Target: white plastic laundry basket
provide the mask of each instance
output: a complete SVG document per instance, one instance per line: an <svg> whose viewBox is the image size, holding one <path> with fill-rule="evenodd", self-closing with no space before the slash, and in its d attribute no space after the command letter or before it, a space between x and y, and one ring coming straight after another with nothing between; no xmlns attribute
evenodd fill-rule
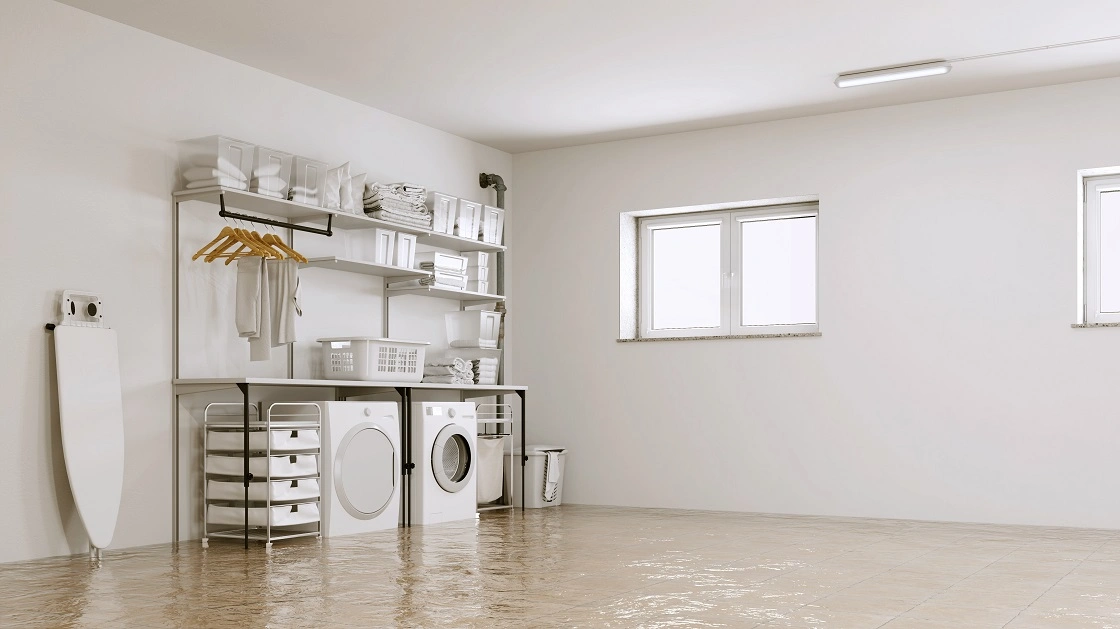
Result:
<svg viewBox="0 0 1120 629"><path fill-rule="evenodd" d="M524 469L525 487L525 508L540 508L560 505L562 501L566 449L558 446L540 445L528 445L527 450L528 460ZM547 453L552 451L557 453L558 466L555 485L547 485L545 481ZM514 488L510 479L506 478L506 489L513 494L515 506L521 506L521 496L520 487ZM521 468L519 458L522 451L518 448L505 455L513 458L513 467L515 476ZM546 500L546 493L553 499Z"/></svg>
<svg viewBox="0 0 1120 629"><path fill-rule="evenodd" d="M354 380L392 382L422 382L427 342L406 341L372 337L343 337L318 339L322 346L323 379L332 380Z"/></svg>

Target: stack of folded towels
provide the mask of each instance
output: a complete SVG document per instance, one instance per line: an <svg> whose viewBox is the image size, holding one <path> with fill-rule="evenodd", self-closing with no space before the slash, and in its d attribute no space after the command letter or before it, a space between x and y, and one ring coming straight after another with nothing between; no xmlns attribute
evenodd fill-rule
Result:
<svg viewBox="0 0 1120 629"><path fill-rule="evenodd" d="M406 183L383 184L379 183L366 184L363 200L365 213L374 218L415 228L430 229L432 224L431 210L426 206L426 190L422 187Z"/></svg>
<svg viewBox="0 0 1120 629"><path fill-rule="evenodd" d="M486 357L477 359L471 361L474 384L489 385L495 385L497 382L498 362L498 358L494 357Z"/></svg>
<svg viewBox="0 0 1120 629"><path fill-rule="evenodd" d="M191 189L205 188L218 186L242 190L248 190L248 177L241 171L239 167L225 158L214 155L199 156L192 160L192 165L183 172L183 178L186 182L185 189Z"/></svg>
<svg viewBox="0 0 1120 629"><path fill-rule="evenodd" d="M462 291L467 285L467 276L464 272L466 268L466 257L432 252L423 252L416 254L416 268L428 272L432 275L416 280L406 280L388 283L388 288L403 288L426 287Z"/></svg>
<svg viewBox="0 0 1120 629"><path fill-rule="evenodd" d="M280 176L282 167L280 163L276 162L256 166L253 172L253 176L250 182L250 192L256 193L277 198L286 199L288 195L288 181Z"/></svg>
<svg viewBox="0 0 1120 629"><path fill-rule="evenodd" d="M474 383L474 375L471 363L461 358L439 358L431 360L425 363L423 383L451 384L460 385Z"/></svg>

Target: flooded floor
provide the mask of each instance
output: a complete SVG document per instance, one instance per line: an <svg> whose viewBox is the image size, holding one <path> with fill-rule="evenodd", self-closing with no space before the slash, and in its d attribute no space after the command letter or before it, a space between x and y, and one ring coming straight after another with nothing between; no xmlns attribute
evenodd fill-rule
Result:
<svg viewBox="0 0 1120 629"><path fill-rule="evenodd" d="M229 628L302 627L838 627L852 629L1120 627L1120 532L596 507L568 506L520 513L488 513L479 521L329 539L277 542L269 555L258 544L246 551L237 543L214 540L206 551L196 542L108 552L99 566L80 556L0 565L0 628L151 627Z"/></svg>

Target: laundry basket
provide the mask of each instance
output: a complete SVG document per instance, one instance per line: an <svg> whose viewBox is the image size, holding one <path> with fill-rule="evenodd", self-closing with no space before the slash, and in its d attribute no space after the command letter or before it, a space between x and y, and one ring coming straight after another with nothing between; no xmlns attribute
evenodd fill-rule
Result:
<svg viewBox="0 0 1120 629"><path fill-rule="evenodd" d="M366 337L318 338L322 346L323 378L330 380L354 380L388 382L412 382L417 383L422 382L427 342L420 342Z"/></svg>
<svg viewBox="0 0 1120 629"><path fill-rule="evenodd" d="M535 508L556 506L561 505L566 453L566 449L558 446L540 445L530 445L526 447L528 459L524 468L525 488L525 508ZM520 488L514 492L510 479L506 478L506 490L513 495L515 506L521 506L521 495ZM520 467L518 459L522 451L518 448L505 456L512 457L515 471ZM555 453L555 469L549 469L549 453ZM552 479L549 483L546 474Z"/></svg>
<svg viewBox="0 0 1120 629"><path fill-rule="evenodd" d="M505 469L503 455L506 436L498 435L478 435L476 445L478 459L476 480L477 502L480 505L491 503L501 499L503 495L503 482Z"/></svg>

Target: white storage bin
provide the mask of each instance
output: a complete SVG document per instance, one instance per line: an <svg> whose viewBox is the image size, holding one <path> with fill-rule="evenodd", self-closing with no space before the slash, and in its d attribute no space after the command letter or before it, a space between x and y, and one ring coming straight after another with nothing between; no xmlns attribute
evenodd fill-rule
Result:
<svg viewBox="0 0 1120 629"><path fill-rule="evenodd" d="M295 156L293 160L293 172L290 180L292 187L290 196L292 201L321 207L325 205L326 174L329 167L326 163L299 156Z"/></svg>
<svg viewBox="0 0 1120 629"><path fill-rule="evenodd" d="M249 501L262 501L269 500L274 502L316 499L320 497L320 487L317 479L301 479L297 480L284 480L264 482L251 482L249 488ZM208 480L207 485L207 498L217 500L243 501L245 497L245 489L242 481L224 481Z"/></svg>
<svg viewBox="0 0 1120 629"><path fill-rule="evenodd" d="M294 155L261 146L257 146L250 182L250 191L286 199L290 184Z"/></svg>
<svg viewBox="0 0 1120 629"><path fill-rule="evenodd" d="M394 257L396 266L411 269L415 262L417 236L413 234L398 233L396 241Z"/></svg>
<svg viewBox="0 0 1120 629"><path fill-rule="evenodd" d="M462 254L467 260L468 267L489 267L490 257L489 252L481 251L474 252L469 252Z"/></svg>
<svg viewBox="0 0 1120 629"><path fill-rule="evenodd" d="M428 196L427 204L432 213L433 219L433 225L432 230L438 233L453 234L454 230L458 202L458 198L436 192L431 192Z"/></svg>
<svg viewBox="0 0 1120 629"><path fill-rule="evenodd" d="M327 379L396 382L422 382L427 342L406 341L371 337L343 337L318 339L322 346L323 377Z"/></svg>
<svg viewBox="0 0 1120 629"><path fill-rule="evenodd" d="M204 137L178 142L180 187L187 190L188 184L210 178L199 175L190 179L185 174L192 169L211 169L215 171L213 175L236 181L240 184L232 187L247 191L249 178L252 172L255 148L253 144L218 135Z"/></svg>
<svg viewBox="0 0 1120 629"><path fill-rule="evenodd" d="M304 525L319 522L320 518L318 503L306 503L307 504L273 506L269 507L249 507L248 512L249 526L262 527L267 526L278 527ZM215 505L208 505L207 510L207 523L214 524L242 526L245 520L245 511L243 507L231 507Z"/></svg>
<svg viewBox="0 0 1120 629"><path fill-rule="evenodd" d="M448 342L453 347L464 347L496 348L501 320L501 313L493 311L477 310L464 311L445 313L445 322Z"/></svg>
<svg viewBox="0 0 1120 629"><path fill-rule="evenodd" d="M489 278L489 268L484 266L468 266L465 273L468 281L487 281Z"/></svg>
<svg viewBox="0 0 1120 629"><path fill-rule="evenodd" d="M556 506L561 505L566 454L566 449L554 446L530 445L526 447L528 458L524 470L525 508L535 508ZM555 485L545 484L545 470L548 451L556 451L558 461ZM506 491L513 495L515 506L521 506L521 488L513 489L512 479L506 478ZM521 469L518 458L522 455L520 448L516 448L510 453L506 453L506 458L513 458L514 470ZM546 492L550 494L551 500L546 500Z"/></svg>
<svg viewBox="0 0 1120 629"><path fill-rule="evenodd" d="M457 224L455 235L473 240L477 240L477 235L480 228L482 217L482 204L465 200L466 199L459 199L457 215Z"/></svg>
<svg viewBox="0 0 1120 629"><path fill-rule="evenodd" d="M479 228L479 239L487 243L499 245L502 243L504 228L504 210L502 209L490 206L484 206L481 224Z"/></svg>
<svg viewBox="0 0 1120 629"><path fill-rule="evenodd" d="M394 254L397 236L397 231L377 227L374 231L374 244L373 249L374 257L373 262L377 264L389 265L393 265L395 261Z"/></svg>
<svg viewBox="0 0 1120 629"><path fill-rule="evenodd" d="M254 477L285 478L315 475L319 473L318 466L318 456L313 454L302 454L298 455L268 456L249 456L249 471ZM242 476L244 472L244 460L242 456L206 455L205 468L206 473L236 476Z"/></svg>
<svg viewBox="0 0 1120 629"><path fill-rule="evenodd" d="M467 267L466 260L464 256L450 254L439 252L422 252L415 255L415 268L425 270L436 270L460 274L464 272Z"/></svg>
<svg viewBox="0 0 1120 629"><path fill-rule="evenodd" d="M249 445L250 451L263 451L269 449L274 453L313 449L320 448L320 436L318 430L310 429L291 430L250 431L249 436ZM221 451L231 451L242 452L244 444L244 433L240 431L210 430L207 440L207 445L210 450Z"/></svg>
<svg viewBox="0 0 1120 629"><path fill-rule="evenodd" d="M472 281L468 280L465 290L485 294L490 294L489 288L490 286L489 281L485 280L477 281Z"/></svg>

